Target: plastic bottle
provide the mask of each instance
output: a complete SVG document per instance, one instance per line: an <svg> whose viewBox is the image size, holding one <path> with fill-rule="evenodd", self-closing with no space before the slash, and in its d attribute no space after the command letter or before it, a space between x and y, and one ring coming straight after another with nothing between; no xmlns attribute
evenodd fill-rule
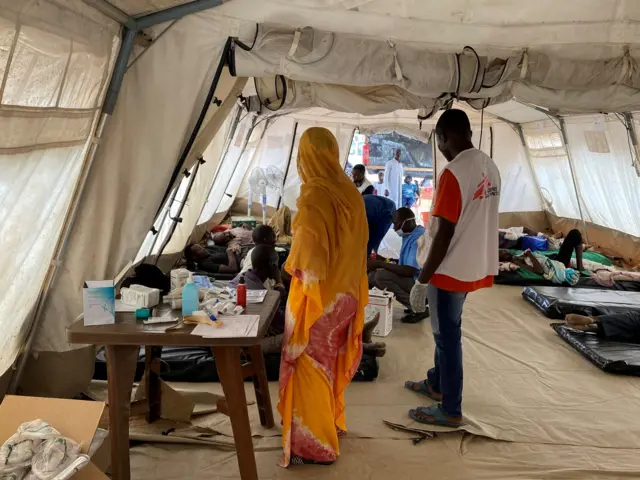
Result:
<svg viewBox="0 0 640 480"><path fill-rule="evenodd" d="M182 293L182 315L184 316L193 314L193 312L198 311L199 307L199 291L198 287L194 282L191 274L183 288Z"/></svg>
<svg viewBox="0 0 640 480"><path fill-rule="evenodd" d="M244 275L241 275L237 288L236 293L236 305L241 307L246 308L246 299L247 293Z"/></svg>

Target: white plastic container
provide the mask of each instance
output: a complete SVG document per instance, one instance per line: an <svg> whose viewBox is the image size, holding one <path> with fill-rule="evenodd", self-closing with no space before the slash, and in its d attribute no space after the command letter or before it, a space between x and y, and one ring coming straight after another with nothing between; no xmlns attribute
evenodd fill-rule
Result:
<svg viewBox="0 0 640 480"><path fill-rule="evenodd" d="M138 308L150 308L159 304L160 300L160 292L158 289L146 287L141 285L132 285L128 288L126 287L121 289L121 299L123 303Z"/></svg>

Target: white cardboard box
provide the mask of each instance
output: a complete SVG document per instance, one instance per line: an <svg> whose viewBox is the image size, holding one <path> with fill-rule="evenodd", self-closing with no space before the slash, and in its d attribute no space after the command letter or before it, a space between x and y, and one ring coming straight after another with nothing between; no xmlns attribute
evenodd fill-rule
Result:
<svg viewBox="0 0 640 480"><path fill-rule="evenodd" d="M394 294L390 292L384 291L375 288L369 291L369 302L365 310L365 319L376 312L380 312L380 317L379 322L373 333L374 336L379 336L384 337L388 336L392 329L393 325L393 306Z"/></svg>
<svg viewBox="0 0 640 480"><path fill-rule="evenodd" d="M83 293L83 305L84 325L94 325L115 324L115 285L113 280L97 281L91 281L87 280L84 284Z"/></svg>

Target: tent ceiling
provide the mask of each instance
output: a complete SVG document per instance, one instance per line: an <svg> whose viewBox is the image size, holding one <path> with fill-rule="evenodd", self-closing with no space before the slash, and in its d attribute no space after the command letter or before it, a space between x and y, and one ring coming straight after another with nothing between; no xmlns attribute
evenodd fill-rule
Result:
<svg viewBox="0 0 640 480"><path fill-rule="evenodd" d="M629 0L573 0L569 2L554 0L458 0L438 1L406 0L225 0L225 4L215 10L221 14L241 20L278 23L295 27L312 26L318 29L402 40L454 45L465 45L515 48L524 47L550 47L587 55L610 55L618 51L621 45L637 45L640 38L640 2ZM146 14L188 2L184 0L108 0L114 5L130 15Z"/></svg>
<svg viewBox="0 0 640 480"><path fill-rule="evenodd" d="M153 13L154 12L189 2L191 0L109 0L109 2L131 16Z"/></svg>

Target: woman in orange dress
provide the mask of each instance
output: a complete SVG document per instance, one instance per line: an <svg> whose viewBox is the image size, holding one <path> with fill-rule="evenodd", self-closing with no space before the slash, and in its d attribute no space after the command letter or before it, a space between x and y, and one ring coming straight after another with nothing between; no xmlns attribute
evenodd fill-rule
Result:
<svg viewBox="0 0 640 480"><path fill-rule="evenodd" d="M339 454L338 436L346 431L344 392L356 371L362 355L362 333L364 321L364 308L368 302L368 286L366 274L366 250L368 231L364 202L356 187L340 167L338 146L334 136L327 129L314 127L305 131L300 140L297 167L302 183L293 224L294 238L285 268L292 277L287 307L281 365L278 409L282 417L284 455L280 466L305 463L332 464Z"/></svg>

